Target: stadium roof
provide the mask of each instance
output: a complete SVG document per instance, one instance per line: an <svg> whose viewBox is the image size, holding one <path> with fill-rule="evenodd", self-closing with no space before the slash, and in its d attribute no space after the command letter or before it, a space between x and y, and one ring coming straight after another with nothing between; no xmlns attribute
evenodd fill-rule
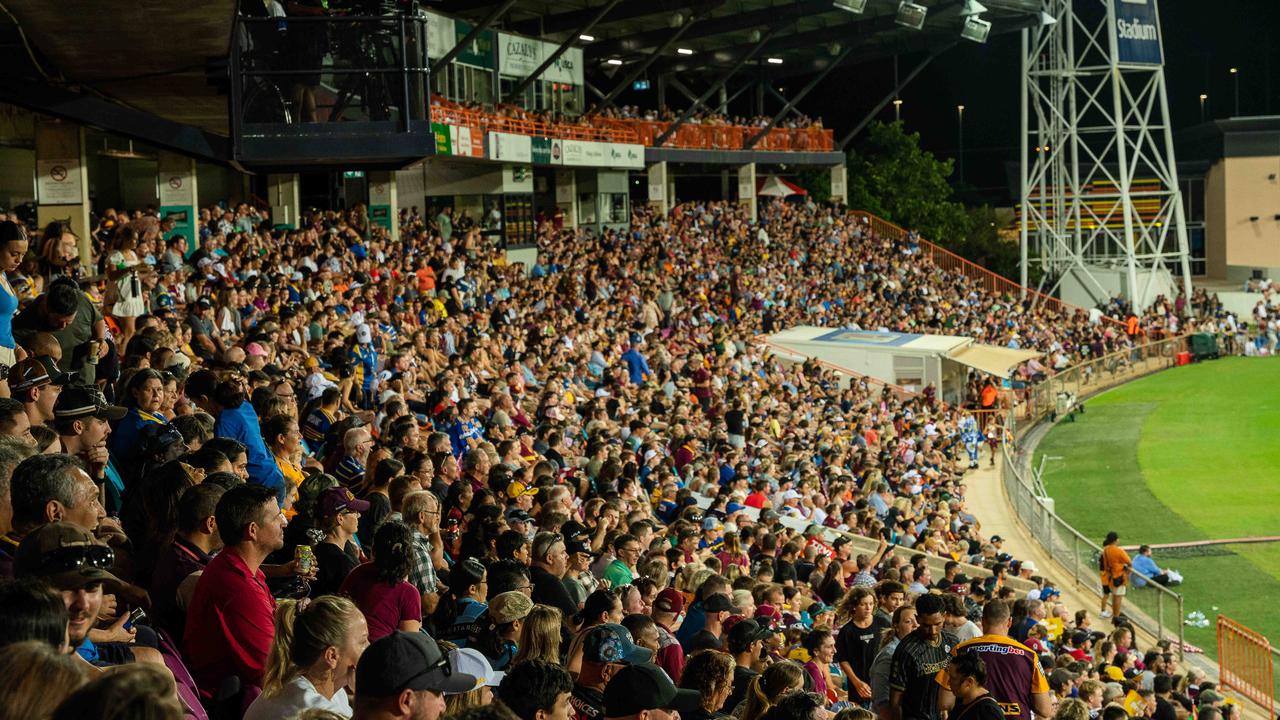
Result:
<svg viewBox="0 0 1280 720"><path fill-rule="evenodd" d="M554 39L575 38L605 6L612 6L589 31L595 41L581 42L588 71L609 75L626 67L604 65L609 58L638 63L659 49L662 55L650 68L652 72L717 75L731 68L760 42L755 58L779 58L783 63L767 65L769 77L791 76L821 71L846 50L852 49L847 61L855 62L906 53L945 49L960 40L965 0L914 0L929 9L922 30L914 30L894 23L900 0L870 0L860 15L844 10L833 0L440 0L427 6L477 23L509 5L495 24L511 31ZM1018 30L1040 21L1041 0L982 0L982 19L992 22L992 35ZM678 54L680 48L694 53Z"/></svg>

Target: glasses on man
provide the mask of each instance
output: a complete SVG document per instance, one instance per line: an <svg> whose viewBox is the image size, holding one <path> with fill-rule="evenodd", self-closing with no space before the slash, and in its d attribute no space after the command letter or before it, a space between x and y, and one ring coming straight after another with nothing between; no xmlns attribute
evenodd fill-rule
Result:
<svg viewBox="0 0 1280 720"><path fill-rule="evenodd" d="M107 569L113 566L114 560L114 552L110 547L99 545L79 545L61 548L42 554L40 561L40 570L38 574L53 574L90 568Z"/></svg>

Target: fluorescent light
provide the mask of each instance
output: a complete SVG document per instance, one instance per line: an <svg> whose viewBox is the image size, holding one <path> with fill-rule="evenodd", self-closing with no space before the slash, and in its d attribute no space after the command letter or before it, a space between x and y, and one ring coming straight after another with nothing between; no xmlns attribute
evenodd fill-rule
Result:
<svg viewBox="0 0 1280 720"><path fill-rule="evenodd" d="M624 62L620 59L615 58L611 58L605 61L608 65L621 66Z"/></svg>
<svg viewBox="0 0 1280 720"><path fill-rule="evenodd" d="M981 19L977 17L968 17L962 27L961 36L964 39L979 43L986 43L988 37L993 23Z"/></svg>
<svg viewBox="0 0 1280 720"><path fill-rule="evenodd" d="M677 48L677 54L688 56L696 54L694 50L687 48Z"/></svg>
<svg viewBox="0 0 1280 720"><path fill-rule="evenodd" d="M586 42L594 42L596 38L594 36L587 34L580 34L579 37L580 40Z"/></svg>
<svg viewBox="0 0 1280 720"><path fill-rule="evenodd" d="M776 57L769 57L766 61L770 64L778 65L783 64L783 59Z"/></svg>
<svg viewBox="0 0 1280 720"><path fill-rule="evenodd" d="M900 4L896 13L895 22L899 25L915 30L919 30L923 27L928 10L927 7L907 0L903 0Z"/></svg>
<svg viewBox="0 0 1280 720"><path fill-rule="evenodd" d="M867 0L834 0L833 5L839 9L856 14L860 14L864 12L867 4Z"/></svg>

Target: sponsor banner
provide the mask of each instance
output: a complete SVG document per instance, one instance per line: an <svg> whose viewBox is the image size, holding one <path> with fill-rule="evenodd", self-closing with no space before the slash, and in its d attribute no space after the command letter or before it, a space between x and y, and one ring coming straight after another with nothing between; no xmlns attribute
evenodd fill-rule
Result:
<svg viewBox="0 0 1280 720"><path fill-rule="evenodd" d="M563 165L570 166L609 167L635 169L642 169L644 165L643 146L637 145L585 141L563 140Z"/></svg>
<svg viewBox="0 0 1280 720"><path fill-rule="evenodd" d="M489 132L488 137L489 148L488 159L524 163L532 163L532 140L530 136L496 132Z"/></svg>
<svg viewBox="0 0 1280 720"><path fill-rule="evenodd" d="M522 79L527 77L558 49L558 44L544 42L536 39L499 32L498 39L499 44L498 65L500 73L506 76ZM543 73L540 77L543 81L583 85L583 53L581 48L571 47L559 56Z"/></svg>
<svg viewBox="0 0 1280 720"><path fill-rule="evenodd" d="M437 59L443 56L453 49L458 39L455 28L453 18L428 11L424 13L427 19L427 46L428 58Z"/></svg>
<svg viewBox="0 0 1280 720"><path fill-rule="evenodd" d="M449 127L445 124L433 122L432 127L435 138L435 155L452 155L452 136Z"/></svg>
<svg viewBox="0 0 1280 720"><path fill-rule="evenodd" d="M559 164L558 156L554 161L552 155L552 141L544 137L531 137L531 161L535 164L545 165L552 164Z"/></svg>
<svg viewBox="0 0 1280 720"><path fill-rule="evenodd" d="M1114 4L1117 57L1120 64L1162 65L1161 41L1156 0L1120 0Z"/></svg>
<svg viewBox="0 0 1280 720"><path fill-rule="evenodd" d="M496 33L490 30L484 30L466 47L456 56L455 61L463 64L493 70L494 66L494 50L493 46L496 40ZM473 30L473 25L461 20L455 20L454 23L456 43L460 42Z"/></svg>
<svg viewBox="0 0 1280 720"><path fill-rule="evenodd" d="M469 127L448 126L453 155L475 157L480 158L484 157L483 137L474 137Z"/></svg>
<svg viewBox="0 0 1280 720"><path fill-rule="evenodd" d="M667 183L667 164L664 162L658 162L648 168L647 176L648 182L648 198L650 202L657 203L665 203L667 199L666 197Z"/></svg>

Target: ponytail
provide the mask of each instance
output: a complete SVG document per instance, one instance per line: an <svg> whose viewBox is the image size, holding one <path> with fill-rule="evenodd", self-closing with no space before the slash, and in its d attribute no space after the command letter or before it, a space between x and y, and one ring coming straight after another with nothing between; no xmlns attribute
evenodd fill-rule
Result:
<svg viewBox="0 0 1280 720"><path fill-rule="evenodd" d="M794 661L784 660L772 664L759 675L753 678L746 697L743 711L740 720L760 720L774 705L774 701L787 690L797 685L803 686L806 675L804 668Z"/></svg>
<svg viewBox="0 0 1280 720"><path fill-rule="evenodd" d="M331 595L324 595L310 601L285 600L280 602L275 612L275 631L263 679L263 695L270 695L278 691L317 662L328 648L341 646L345 643L352 616L360 611L349 599Z"/></svg>

